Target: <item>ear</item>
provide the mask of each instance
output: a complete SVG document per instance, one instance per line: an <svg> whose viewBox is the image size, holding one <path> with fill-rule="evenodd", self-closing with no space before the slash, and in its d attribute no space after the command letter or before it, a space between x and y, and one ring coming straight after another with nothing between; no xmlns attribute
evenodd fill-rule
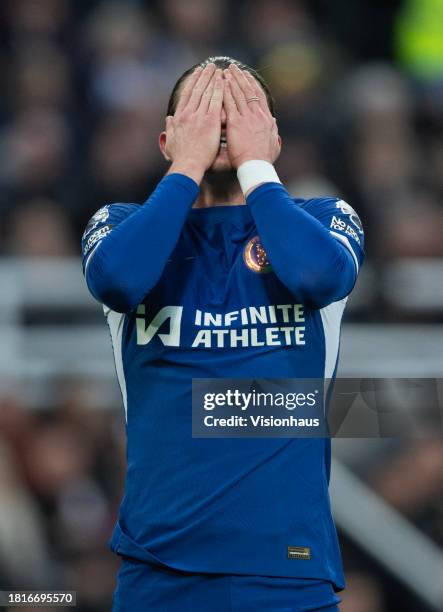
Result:
<svg viewBox="0 0 443 612"><path fill-rule="evenodd" d="M160 150L163 156L166 161L172 161L169 157L166 152L166 148L167 136L166 131L162 131L159 136L159 138L158 142Z"/></svg>

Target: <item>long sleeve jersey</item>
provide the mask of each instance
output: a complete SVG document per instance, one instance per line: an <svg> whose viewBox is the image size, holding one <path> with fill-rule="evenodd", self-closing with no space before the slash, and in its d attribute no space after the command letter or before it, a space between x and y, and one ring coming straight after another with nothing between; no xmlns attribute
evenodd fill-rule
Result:
<svg viewBox="0 0 443 612"><path fill-rule="evenodd" d="M117 553L187 571L329 579L340 590L344 584L340 553L329 501L330 441L326 438L202 439L192 438L192 378L334 378L337 365L341 317L363 261L363 230L357 214L345 201L335 198L293 199L280 183L265 183L251 192L245 205L192 208L200 190L193 180L177 173L166 176L144 204L109 204L94 214L83 235L83 267L88 287L95 298L102 303L111 334L117 372L126 413L128 465L125 492L110 547ZM289 555L289 549L310 551L304 555Z"/></svg>

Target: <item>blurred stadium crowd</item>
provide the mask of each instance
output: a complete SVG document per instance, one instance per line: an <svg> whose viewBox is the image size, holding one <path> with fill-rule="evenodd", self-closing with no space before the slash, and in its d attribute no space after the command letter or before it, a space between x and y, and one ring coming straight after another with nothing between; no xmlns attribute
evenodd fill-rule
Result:
<svg viewBox="0 0 443 612"><path fill-rule="evenodd" d="M143 202L166 170L156 142L163 125L167 99L175 81L187 67L211 55L231 55L259 69L273 90L284 148L277 170L294 195L339 194L359 210L367 235L368 261L376 268L398 258L443 258L443 0L337 0L333 2L292 0L131 0L3 0L0 6L0 160L0 255L60 258L79 254L80 237L90 215L110 200ZM81 612L108 610L117 562L105 548L121 495L124 465L124 434L121 415L95 410L75 380L64 380L55 391L57 410L28 411L15 396L0 396L0 588L70 588L78 591ZM437 438L380 454L384 469L364 475L388 501L418 523L433 539L443 546L443 446ZM350 587L342 608L346 612L418 611L413 599L359 553L348 541L343 548ZM364 320L397 318L376 292L363 310Z"/></svg>

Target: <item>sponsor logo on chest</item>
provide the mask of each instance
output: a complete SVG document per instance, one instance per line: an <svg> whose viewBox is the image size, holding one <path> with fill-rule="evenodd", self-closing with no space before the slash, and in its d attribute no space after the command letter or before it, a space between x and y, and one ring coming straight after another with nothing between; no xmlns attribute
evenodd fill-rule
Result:
<svg viewBox="0 0 443 612"><path fill-rule="evenodd" d="M305 345L305 314L303 304L294 304L251 306L225 313L214 313L197 309L190 313L190 326L186 316L186 326L190 328L190 337L183 341L183 324L185 312L183 306L164 306L152 317L148 316L145 303L137 307L136 320L136 333L137 345L146 347L156 336L164 346L171 347L188 346L192 348L237 348L248 347Z"/></svg>

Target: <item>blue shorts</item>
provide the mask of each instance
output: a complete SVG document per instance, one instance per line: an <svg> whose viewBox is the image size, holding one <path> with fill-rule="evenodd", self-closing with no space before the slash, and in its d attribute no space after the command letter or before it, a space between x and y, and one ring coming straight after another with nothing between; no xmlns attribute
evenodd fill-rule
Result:
<svg viewBox="0 0 443 612"><path fill-rule="evenodd" d="M182 572L124 557L117 578L117 584L113 598L113 612L312 612L318 610L322 612L338 612L337 605L341 600L334 592L331 582L321 580L214 574L199 574Z"/></svg>

